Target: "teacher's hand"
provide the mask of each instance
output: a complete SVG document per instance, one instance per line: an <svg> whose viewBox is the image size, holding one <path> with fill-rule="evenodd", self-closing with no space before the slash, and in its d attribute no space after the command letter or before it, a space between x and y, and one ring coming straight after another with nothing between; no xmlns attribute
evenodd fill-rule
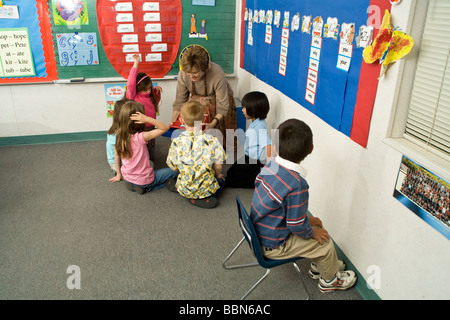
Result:
<svg viewBox="0 0 450 320"><path fill-rule="evenodd" d="M176 122L180 114L180 111L175 111L174 109L173 113L170 123L170 125L173 125L174 122Z"/></svg>

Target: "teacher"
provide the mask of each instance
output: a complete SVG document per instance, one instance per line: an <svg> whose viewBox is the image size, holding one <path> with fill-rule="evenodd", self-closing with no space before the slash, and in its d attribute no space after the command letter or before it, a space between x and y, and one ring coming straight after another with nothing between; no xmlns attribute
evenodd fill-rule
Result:
<svg viewBox="0 0 450 320"><path fill-rule="evenodd" d="M211 62L207 51L202 46L193 46L184 53L180 60L181 69L178 75L177 82L176 99L173 105L173 113L171 123L172 124L178 119L181 107L186 101L199 101L205 108L205 114L209 113L209 123L205 123L205 129L218 129L222 134L224 147L226 144L226 129L237 129L236 109L234 99L234 95L222 69L218 64Z"/></svg>

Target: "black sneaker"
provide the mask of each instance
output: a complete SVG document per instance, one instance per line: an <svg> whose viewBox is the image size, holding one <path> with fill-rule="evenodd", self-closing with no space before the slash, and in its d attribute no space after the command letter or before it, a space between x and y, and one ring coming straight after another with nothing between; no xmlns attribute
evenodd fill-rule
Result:
<svg viewBox="0 0 450 320"><path fill-rule="evenodd" d="M173 178L170 178L166 180L165 185L168 190L172 192L177 192L176 184L177 180Z"/></svg>
<svg viewBox="0 0 450 320"><path fill-rule="evenodd" d="M144 188L136 186L128 182L126 184L127 189L133 192L135 192L141 195L147 192L146 191Z"/></svg>
<svg viewBox="0 0 450 320"><path fill-rule="evenodd" d="M213 208L217 206L217 200L215 197L211 196L203 199L188 199L189 202L194 205L202 208L206 208L208 209Z"/></svg>

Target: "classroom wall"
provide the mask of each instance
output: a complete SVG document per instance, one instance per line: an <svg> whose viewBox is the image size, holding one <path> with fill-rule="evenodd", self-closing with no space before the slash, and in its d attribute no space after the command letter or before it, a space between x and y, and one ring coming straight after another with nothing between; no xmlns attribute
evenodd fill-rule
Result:
<svg viewBox="0 0 450 320"><path fill-rule="evenodd" d="M0 137L8 137L79 132L107 131L111 125L113 119L106 116L105 83L74 83L68 84L56 83L54 84L36 84L0 86ZM176 85L176 80L159 80L155 80L163 89L159 120L169 122L172 115L172 105L175 99ZM235 78L230 77L229 82L234 87L236 82ZM112 83L125 83L126 79L122 81L115 81Z"/></svg>
<svg viewBox="0 0 450 320"><path fill-rule="evenodd" d="M401 85L402 63L395 64L380 82L372 120L368 147L364 149L289 98L238 67L239 58L236 54L236 77L229 80L239 99L248 91L259 90L265 92L269 97L271 108L267 121L270 128L275 128L283 121L290 118L302 119L311 126L314 133L315 151L302 163L308 173L307 179L310 186L310 210L312 214L320 217L336 242L367 282L372 283L374 270L380 271L381 281L375 290L381 299L449 299L450 290L445 281L450 265L450 242L439 233L413 214L392 196L401 160L402 154L383 142L390 130L392 115L396 107L396 93ZM104 83L86 83L82 84L40 84L0 86L0 137L20 136L77 132L105 131L110 127L111 119L106 118ZM164 88L160 119L168 122L171 116L176 86L176 80L158 80L158 84ZM393 8L392 15L396 24L406 24L410 14L410 1L403 1L401 5ZM236 38L236 52L239 52L240 23L237 23ZM237 4L237 15L240 11L241 0ZM445 174L450 175L449 168Z"/></svg>

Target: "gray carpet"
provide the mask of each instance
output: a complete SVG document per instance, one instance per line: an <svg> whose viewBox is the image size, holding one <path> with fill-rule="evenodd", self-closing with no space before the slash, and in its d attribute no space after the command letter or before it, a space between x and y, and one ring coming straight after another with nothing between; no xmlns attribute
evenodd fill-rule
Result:
<svg viewBox="0 0 450 320"><path fill-rule="evenodd" d="M237 221L235 198L237 194L248 209L253 190L226 189L219 199L219 206L213 210L201 209L193 206L176 194L164 189L141 195L128 191L124 182L112 184L108 180L112 174L106 160L105 141L9 147L0 148L0 299L92 299L223 300L239 299L264 272L260 267L228 271L222 268L222 261L242 237ZM266 300L296 300L304 297L300 280L291 264L273 269L267 280L248 298ZM358 300L362 298L355 287L346 291L323 294L317 289L317 282L306 275L310 263L304 259L299 263L312 300ZM159 137L156 143L155 168L164 167L170 138ZM80 267L81 289L68 290L67 281L70 276L66 269L73 264ZM251 262L253 258L247 246L242 246L231 263Z"/></svg>

